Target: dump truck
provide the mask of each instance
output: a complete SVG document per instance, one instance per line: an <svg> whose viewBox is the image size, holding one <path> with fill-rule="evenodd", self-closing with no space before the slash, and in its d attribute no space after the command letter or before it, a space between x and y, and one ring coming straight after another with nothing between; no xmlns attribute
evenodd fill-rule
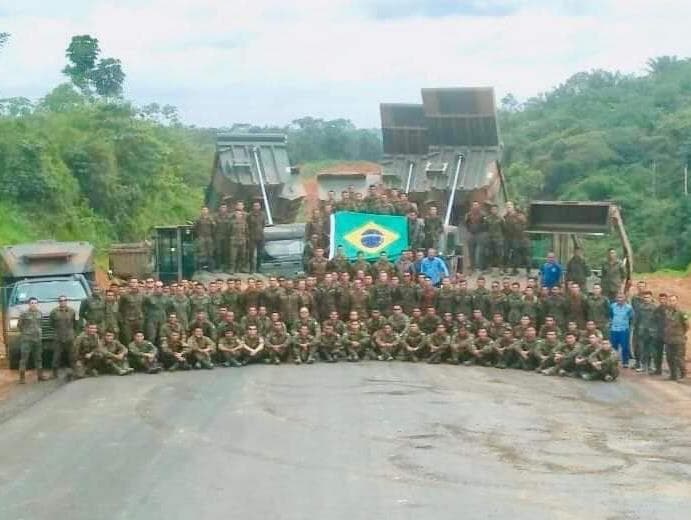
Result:
<svg viewBox="0 0 691 520"><path fill-rule="evenodd" d="M259 200L263 203L269 225L295 222L304 199L305 193L299 174L299 168L291 166L287 150L287 137L282 134L238 134L218 133L216 140L216 149L211 180L206 192L206 205L215 211L223 201L248 201Z"/></svg>
<svg viewBox="0 0 691 520"><path fill-rule="evenodd" d="M28 308L29 299L33 297L38 299L40 311L43 315L42 328L42 336L45 346L46 357L50 355L54 333L48 318L50 311L57 306L58 298L62 295L67 297L69 305L78 313L81 302L91 294L91 285L95 280L94 247L86 242L72 242L40 241L38 242L14 245L0 248L0 272L2 276L2 294L3 326L6 354L12 368L16 368L19 357L19 338L18 323L20 315Z"/></svg>
<svg viewBox="0 0 691 520"><path fill-rule="evenodd" d="M384 156L382 162L384 185L404 191L423 213L431 205L436 205L444 219L445 243L459 244L465 241L464 217L473 201L503 207L507 197L505 183L501 168L501 144L497 120L494 90L490 87L472 88L421 88L422 103L381 103L380 110Z"/></svg>

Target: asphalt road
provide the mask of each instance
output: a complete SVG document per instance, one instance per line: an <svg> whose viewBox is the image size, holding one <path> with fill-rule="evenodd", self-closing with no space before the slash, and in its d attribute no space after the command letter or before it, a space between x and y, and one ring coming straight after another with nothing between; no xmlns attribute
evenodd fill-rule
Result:
<svg viewBox="0 0 691 520"><path fill-rule="evenodd" d="M442 519L506 518L519 519L690 519L691 510L691 386L657 381L641 383L630 378L614 384L592 383L493 369L376 362L356 365L265 366L152 376L100 377L66 385L0 425L0 518L36 520L183 519Z"/></svg>

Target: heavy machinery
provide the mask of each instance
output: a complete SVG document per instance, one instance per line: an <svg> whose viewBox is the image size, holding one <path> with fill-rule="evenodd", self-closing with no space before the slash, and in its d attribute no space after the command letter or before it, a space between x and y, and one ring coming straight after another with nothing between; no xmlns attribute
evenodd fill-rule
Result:
<svg viewBox="0 0 691 520"><path fill-rule="evenodd" d="M580 245L580 237L585 236L599 237L614 233L619 239L622 249L622 260L626 275L625 286L626 291L630 288L634 264L633 253L619 208L616 204L605 201L598 202L586 201L535 201L530 204L528 218L528 233L534 236L540 236L543 240L547 239L548 249L554 251L558 259L565 264L572 255L574 247Z"/></svg>
<svg viewBox="0 0 691 520"><path fill-rule="evenodd" d="M81 302L91 294L91 283L95 282L94 247L86 242L70 242L40 241L38 242L6 246L0 249L0 271L2 275L2 288L3 328L7 356L11 367L16 367L19 359L19 341L18 323L21 313L28 308L29 299L33 297L38 298L39 308L43 315L42 328L42 336L48 350L52 350L51 342L55 337L48 318L50 312L57 304L58 298L62 295L67 297L69 305L78 313Z"/></svg>
<svg viewBox="0 0 691 520"><path fill-rule="evenodd" d="M211 181L206 191L206 204L214 211L222 201L242 201L261 200L265 209L269 225L295 222L299 210L303 202L305 194L297 167L291 166L286 148L287 138L282 134L234 134L218 133L216 143L216 150Z"/></svg>

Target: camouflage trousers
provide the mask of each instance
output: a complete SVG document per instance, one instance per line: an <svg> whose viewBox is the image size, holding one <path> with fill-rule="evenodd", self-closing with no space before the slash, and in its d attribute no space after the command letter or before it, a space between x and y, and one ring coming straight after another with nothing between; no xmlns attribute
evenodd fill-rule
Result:
<svg viewBox="0 0 691 520"><path fill-rule="evenodd" d="M251 273L255 273L259 272L261 265L261 258L263 254L264 246L264 240L248 240L248 251L249 269Z"/></svg>
<svg viewBox="0 0 691 520"><path fill-rule="evenodd" d="M203 236L197 238L197 267L201 269L206 267L210 269L213 267L214 257L214 241L212 237Z"/></svg>
<svg viewBox="0 0 691 520"><path fill-rule="evenodd" d="M240 272L245 272L247 269L247 245L246 240L231 239L229 250L229 272L233 273Z"/></svg>
<svg viewBox="0 0 691 520"><path fill-rule="evenodd" d="M74 340L62 341L56 339L53 343L52 364L52 369L55 373L61 366L64 353L67 353L69 366L74 369L75 358L74 349Z"/></svg>
<svg viewBox="0 0 691 520"><path fill-rule="evenodd" d="M43 354L43 347L42 342L39 338L38 340L23 338L20 343L20 353L19 370L24 371L26 370L28 362L30 356L33 355L34 366L38 370L42 370L43 366L43 362L42 358Z"/></svg>

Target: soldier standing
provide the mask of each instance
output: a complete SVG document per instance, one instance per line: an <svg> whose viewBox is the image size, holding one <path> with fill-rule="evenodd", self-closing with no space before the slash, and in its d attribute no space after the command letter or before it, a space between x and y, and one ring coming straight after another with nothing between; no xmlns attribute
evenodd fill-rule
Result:
<svg viewBox="0 0 691 520"><path fill-rule="evenodd" d="M438 210L436 206L431 206L424 222L424 232L425 238L424 245L425 249L433 248L435 249L439 249L440 241L443 231L443 223L441 218L438 214Z"/></svg>
<svg viewBox="0 0 691 520"><path fill-rule="evenodd" d="M604 293L610 300L614 300L621 289L625 273L621 262L618 260L617 255L614 249L609 249L608 254L607 261L603 264L601 272L601 285Z"/></svg>
<svg viewBox="0 0 691 520"><path fill-rule="evenodd" d="M686 352L686 337L689 327L689 323L688 316L678 308L678 299L676 295L670 295L668 298L668 304L665 311L664 328L664 341L666 348L667 361L670 372L670 380L682 379L686 377L685 356Z"/></svg>
<svg viewBox="0 0 691 520"><path fill-rule="evenodd" d="M200 215L195 223L194 228L197 241L197 265L199 269L213 269L214 237L215 222L209 211L209 207L203 207Z"/></svg>
<svg viewBox="0 0 691 520"><path fill-rule="evenodd" d="M20 345L19 378L20 383L25 383L25 375L28 359L33 354L34 363L37 373L37 377L38 381L44 381L48 379L43 373L43 363L42 358L43 352L41 323L42 315L38 307L38 300L33 297L29 299L29 308L19 316L18 324L18 328L20 335Z"/></svg>
<svg viewBox="0 0 691 520"><path fill-rule="evenodd" d="M586 289L587 278L590 274L590 270L585 260L582 255L582 249L579 247L575 247L573 257L568 262L566 268L566 273L565 278L566 282L576 282L581 288Z"/></svg>
<svg viewBox="0 0 691 520"><path fill-rule="evenodd" d="M413 210L408 213L407 225L408 233L409 246L413 251L424 247L425 241L425 231L423 222L418 217L417 211Z"/></svg>
<svg viewBox="0 0 691 520"><path fill-rule="evenodd" d="M245 272L246 268L247 254L247 244L249 233L246 213L239 207L235 209L232 221L232 229L229 242L230 246L229 259L229 268L230 272Z"/></svg>
<svg viewBox="0 0 691 520"><path fill-rule="evenodd" d="M104 319L104 312L105 302L103 296L102 289L97 286L93 286L91 296L81 302L79 310L79 317L83 327L88 323L94 323L102 326Z"/></svg>
<svg viewBox="0 0 691 520"><path fill-rule="evenodd" d="M130 279L129 284L128 291L120 297L118 308L120 315L120 321L122 324L121 336L123 344L129 345L137 331L143 330L143 298L136 279Z"/></svg>
<svg viewBox="0 0 691 520"><path fill-rule="evenodd" d="M163 283L156 280L153 292L143 298L143 308L145 320L145 338L155 344L159 343L158 331L166 321L166 311L169 306L169 298L163 292Z"/></svg>
<svg viewBox="0 0 691 520"><path fill-rule="evenodd" d="M260 202L256 201L252 205L252 209L247 218L248 232L249 230L248 251L250 272L259 272L261 265L261 258L263 253L264 243L264 229L266 225L266 217L262 209Z"/></svg>
<svg viewBox="0 0 691 520"><path fill-rule="evenodd" d="M74 310L69 307L66 296L62 295L58 299L58 307L52 310L49 316L50 322L55 332L55 339L53 343L53 347L52 370L54 379L58 377L58 370L61 363L64 351L68 354L70 368L74 371L74 348L75 332L77 324L76 314Z"/></svg>
<svg viewBox="0 0 691 520"><path fill-rule="evenodd" d="M636 371L650 373L652 365L651 361L654 356L654 345L657 335L655 314L656 306L653 301L651 292L647 291L642 294L642 301L635 306L634 311L634 340L635 344L634 349L637 362Z"/></svg>
<svg viewBox="0 0 691 520"><path fill-rule="evenodd" d="M227 270L229 266L229 253L230 245L229 241L232 230L232 216L228 209L228 205L224 203L220 205L219 211L216 217L214 231L216 259L216 267L223 271Z"/></svg>

